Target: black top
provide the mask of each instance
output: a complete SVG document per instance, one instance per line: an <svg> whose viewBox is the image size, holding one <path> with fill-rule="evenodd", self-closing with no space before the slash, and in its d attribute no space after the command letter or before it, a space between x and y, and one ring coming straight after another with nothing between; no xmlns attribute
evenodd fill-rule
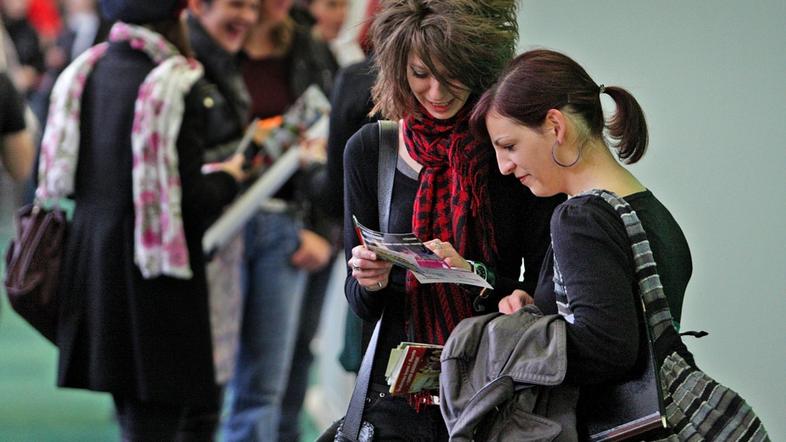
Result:
<svg viewBox="0 0 786 442"><path fill-rule="evenodd" d="M6 135L15 133L25 129L24 110L24 104L22 98L5 72L0 72L0 135Z"/></svg>
<svg viewBox="0 0 786 442"><path fill-rule="evenodd" d="M253 103L253 107L265 111L254 116L264 117L283 114L311 85L317 85L326 96L330 96L333 84L333 78L338 66L327 44L312 37L310 31L302 26L295 26L289 51L280 60L284 65L271 61L286 73L285 77L280 77L281 72L265 68L265 64L270 62L272 58L254 59L242 51L239 55L241 70L245 71L248 90L252 91L255 99L260 100L273 97L277 103ZM306 227L332 242L338 228L335 222L322 214L320 204L315 204L321 193L320 186L324 184L325 167L321 165L313 164L309 167L300 170L273 196L291 203L290 207L304 222ZM271 92L273 88L287 87L287 91ZM283 86L281 80L286 82Z"/></svg>
<svg viewBox="0 0 786 442"><path fill-rule="evenodd" d="M204 77L198 81L195 87L205 98L206 125L210 129L205 132L206 162L221 161L232 155L244 133L250 114L251 100L242 76L236 56L222 48L210 35L195 16L189 14L187 20L189 40L196 57L204 67Z"/></svg>
<svg viewBox="0 0 786 442"><path fill-rule="evenodd" d="M338 71L331 100L330 127L327 148L327 182L324 188L322 201L328 214L340 220L343 215L343 155L347 141L359 129L365 124L377 120L367 115L373 106L371 92L376 76L372 71L371 59L367 58Z"/></svg>
<svg viewBox="0 0 786 442"><path fill-rule="evenodd" d="M41 48L40 39L37 32L30 22L26 17L17 19L10 19L6 17L3 21L6 30L14 46L20 65L27 66L32 66L39 73L45 69L44 54Z"/></svg>
<svg viewBox="0 0 786 442"><path fill-rule="evenodd" d="M554 208L563 198L537 198L511 176L502 176L495 166L488 177L489 193L492 199L493 220L500 259L493 266L497 274L497 282L486 303L487 312L496 310L498 299L509 294L517 287L532 293L536 284L535 271L540 268L548 243L548 221ZM344 227L346 259L351 258L351 249L360 244L351 221L353 213L360 223L372 229L379 230L377 199L378 146L379 137L377 124L367 124L348 141L344 157L345 197ZM394 266L389 286L377 292L367 292L349 273L345 282L345 292L350 306L359 317L367 321L377 321L384 307L385 315L374 363L373 383L384 384L384 373L390 350L404 340L410 340L405 331L405 306L404 271ZM395 175L390 214L389 231L395 233L412 232L412 213L418 182L402 173L400 168ZM523 258L526 270L524 282L517 282ZM467 296L474 298L478 290L467 289ZM480 258L466 255L466 259ZM494 152L489 148L490 156Z"/></svg>
<svg viewBox="0 0 786 442"><path fill-rule="evenodd" d="M555 257L566 288L567 307L560 310L567 320L568 379L579 384L589 384L617 378L632 367L638 354L639 336L637 310L639 303L638 284L629 238L619 216L609 204L600 197L587 195L572 198L556 208L551 220L552 245L543 264L535 296L536 305L546 314L558 313L557 296L554 289L554 265ZM675 320L679 319L682 301L692 270L691 258L687 242L679 226L667 209L648 190L624 197L637 213L648 236L661 280Z"/></svg>

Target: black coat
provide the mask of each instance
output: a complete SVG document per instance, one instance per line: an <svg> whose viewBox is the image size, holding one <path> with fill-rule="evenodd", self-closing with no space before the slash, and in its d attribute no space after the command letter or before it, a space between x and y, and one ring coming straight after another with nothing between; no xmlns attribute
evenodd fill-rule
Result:
<svg viewBox="0 0 786 442"><path fill-rule="evenodd" d="M216 396L207 292L201 238L207 223L234 195L237 187L233 179L224 172L205 176L201 174L204 122L203 98L195 87L186 98L186 109L177 145L182 192L182 213L193 276L189 281L164 277L144 280L134 262L134 217L131 180L132 151L130 137L135 99L140 85L154 65L148 57L122 43L114 43L89 77L82 103L81 140L74 195L76 207L67 243L61 285L61 320L57 338L59 350L58 386L112 392L142 400L188 405L211 404L218 400Z"/></svg>

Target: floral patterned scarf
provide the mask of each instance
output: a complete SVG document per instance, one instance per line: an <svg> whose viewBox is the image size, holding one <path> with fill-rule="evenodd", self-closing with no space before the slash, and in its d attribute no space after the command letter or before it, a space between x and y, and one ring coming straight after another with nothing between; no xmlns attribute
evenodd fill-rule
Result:
<svg viewBox="0 0 786 442"><path fill-rule="evenodd" d="M176 145L184 110L184 96L202 75L202 67L196 61L187 59L159 34L142 27L119 22L111 28L109 42L128 42L131 47L148 55L157 65L148 75L140 87L136 101L131 139L133 161L132 178L134 210L134 235L135 261L145 279L149 279L164 275L184 279L192 278L181 213L181 186ZM79 155L81 98L88 78L98 60L106 53L109 43L102 43L86 51L71 63L59 77L52 92L49 115L42 143L39 170L39 185L35 197L40 201L67 197L74 192L74 178Z"/></svg>

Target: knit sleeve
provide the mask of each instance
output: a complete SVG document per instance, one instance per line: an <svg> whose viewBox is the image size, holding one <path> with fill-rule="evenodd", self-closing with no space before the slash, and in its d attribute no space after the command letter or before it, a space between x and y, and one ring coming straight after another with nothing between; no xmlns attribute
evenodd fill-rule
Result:
<svg viewBox="0 0 786 442"><path fill-rule="evenodd" d="M632 368L638 353L638 334L636 302L637 296L635 274L628 238L618 217L605 202L595 197L581 197L570 200L556 209L551 221L551 230L554 256L555 292L559 311L567 319L568 378L578 384L591 384L619 377ZM562 284L556 282L561 278Z"/></svg>
<svg viewBox="0 0 786 442"><path fill-rule="evenodd" d="M378 229L377 180L378 135L375 124L368 124L350 138L345 149L344 156L344 233L345 256L348 261L352 256L352 249L360 243L353 224L353 214L364 225L373 229ZM345 282L345 294L352 310L361 318L368 321L374 321L380 317L384 306L384 294L388 289L372 292L366 291L351 274L349 269Z"/></svg>

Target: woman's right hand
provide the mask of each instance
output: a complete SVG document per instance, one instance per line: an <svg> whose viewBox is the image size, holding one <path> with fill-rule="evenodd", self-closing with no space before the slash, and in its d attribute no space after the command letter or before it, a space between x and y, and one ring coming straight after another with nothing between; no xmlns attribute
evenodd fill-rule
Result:
<svg viewBox="0 0 786 442"><path fill-rule="evenodd" d="M235 154L224 162L203 164L202 168L202 172L206 174L221 171L225 172L232 176L237 182L242 182L248 178L248 175L243 169L245 159L242 154Z"/></svg>
<svg viewBox="0 0 786 442"><path fill-rule="evenodd" d="M392 262L377 259L376 254L362 245L358 245L352 249L352 256L347 262L352 270L352 275L358 282L363 287L370 292L377 291L387 287L392 266Z"/></svg>

